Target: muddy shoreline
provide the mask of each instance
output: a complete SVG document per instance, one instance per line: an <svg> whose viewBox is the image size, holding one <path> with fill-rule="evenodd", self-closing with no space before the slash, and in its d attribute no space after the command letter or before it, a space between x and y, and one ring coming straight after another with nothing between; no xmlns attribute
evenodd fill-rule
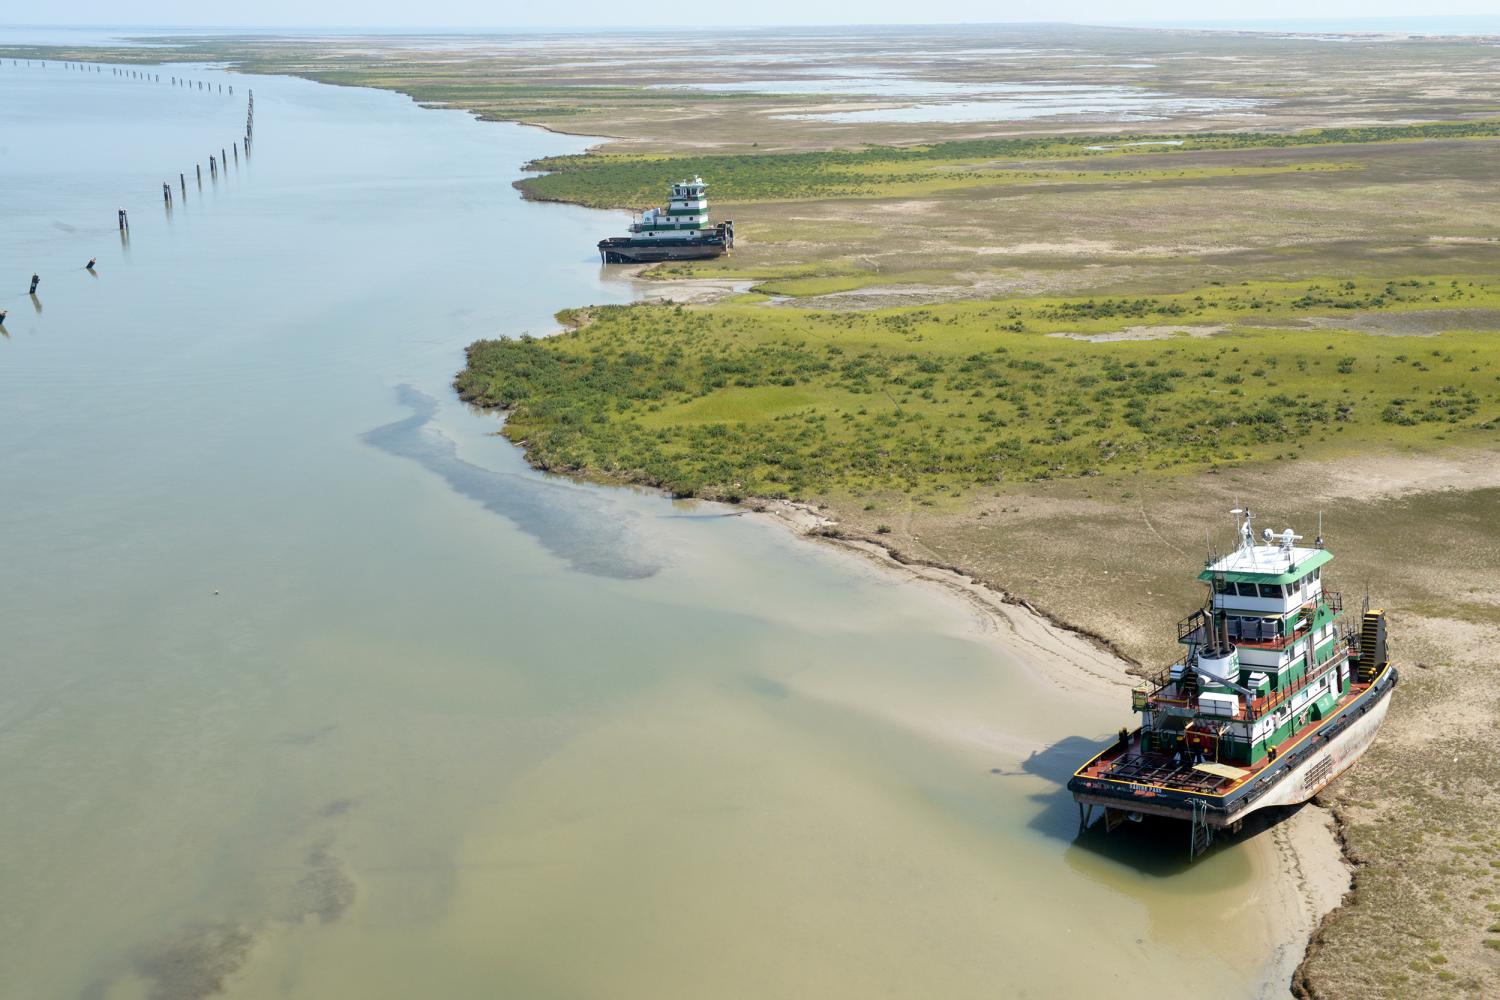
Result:
<svg viewBox="0 0 1500 1000"><path fill-rule="evenodd" d="M971 575L960 567L911 556L886 543L847 532L813 506L784 500L747 500L751 510L803 538L856 554L908 583L939 586L1017 637L1043 635L1052 645L1053 656L1044 657L1056 670L1074 674L1087 684L1113 686L1122 698L1135 681L1141 664L1108 637L1069 622L1024 598ZM1278 915L1276 925L1292 931L1273 944L1273 973L1258 996L1316 996L1306 969L1328 921L1354 892L1358 867L1341 832L1345 822L1335 809L1314 800L1259 829L1287 880L1270 903ZM1033 644L1033 654L1048 643Z"/></svg>

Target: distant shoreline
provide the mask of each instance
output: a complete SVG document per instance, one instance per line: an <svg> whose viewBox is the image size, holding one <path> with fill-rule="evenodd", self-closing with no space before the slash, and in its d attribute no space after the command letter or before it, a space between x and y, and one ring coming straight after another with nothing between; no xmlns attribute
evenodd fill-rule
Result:
<svg viewBox="0 0 1500 1000"><path fill-rule="evenodd" d="M1023 20L916 22L888 22L847 25L804 23L718 25L683 27L670 24L633 26L621 25L575 26L545 25L483 26L297 25L263 25L63 24L48 22L0 24L0 32L20 31L51 34L90 33L106 39L106 44L120 44L136 38L159 37L236 38L250 35L307 38L334 36L368 36L390 38L492 37L606 34L688 34L706 31L791 30L883 31L888 30L939 30L972 27L1066 26L1084 28L1124 28L1150 30L1248 31L1291 34L1401 34L1471 36L1500 35L1500 15L1459 15L1287 18L1198 19L1143 21L1109 19L1074 21L1045 19Z"/></svg>

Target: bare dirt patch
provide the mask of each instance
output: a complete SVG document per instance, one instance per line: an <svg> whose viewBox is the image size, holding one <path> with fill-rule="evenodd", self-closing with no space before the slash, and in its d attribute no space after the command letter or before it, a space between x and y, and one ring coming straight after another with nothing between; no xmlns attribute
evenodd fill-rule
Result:
<svg viewBox="0 0 1500 1000"><path fill-rule="evenodd" d="M1119 341L1160 340L1181 336L1204 338L1223 332L1229 328L1223 324L1203 324L1201 325L1180 325L1134 326L1108 333L1085 334L1081 333L1060 332L1048 334L1050 336L1097 343Z"/></svg>
<svg viewBox="0 0 1500 1000"><path fill-rule="evenodd" d="M1358 313L1342 316L1320 316L1303 318L1301 326L1327 329L1347 329L1379 335L1396 336L1434 336L1441 333L1459 330L1500 331L1500 310L1484 309L1456 309L1452 310L1422 310L1382 313Z"/></svg>

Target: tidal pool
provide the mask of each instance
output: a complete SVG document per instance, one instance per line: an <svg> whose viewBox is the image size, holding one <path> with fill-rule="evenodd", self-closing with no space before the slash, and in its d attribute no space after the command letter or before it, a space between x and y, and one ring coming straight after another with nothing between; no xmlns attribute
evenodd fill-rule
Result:
<svg viewBox="0 0 1500 1000"><path fill-rule="evenodd" d="M592 242L623 227L626 215L522 202L510 185L528 158L583 150L587 141L421 109L396 94L164 66L161 84L51 66L0 67L0 306L11 313L0 338L0 636L0 993L30 997L773 997L1159 995L1163 968L1207 997L1284 994L1277 868L1263 840L1224 848L1187 869L1178 840L1155 852L1140 838L1074 840L1076 816L1059 783L1080 756L1126 718L1127 697L1038 668L1030 641L981 629L970 606L726 509L541 477L449 388L466 344L479 336L551 331L559 307L625 301L631 290L597 266ZM254 155L197 187L192 167L240 136L249 88L257 99ZM188 175L169 212L160 184ZM206 92L167 85L169 75L213 84Z"/></svg>
<svg viewBox="0 0 1500 1000"><path fill-rule="evenodd" d="M1087 117L1116 122L1141 121L1191 115L1246 115L1260 105L1252 99L1191 97L1161 93L1140 88L1062 84L974 85L962 85L976 97L965 100L929 101L891 107L832 109L774 114L773 118L851 123L903 122L907 123L940 122L952 123L1020 120L1059 117Z"/></svg>

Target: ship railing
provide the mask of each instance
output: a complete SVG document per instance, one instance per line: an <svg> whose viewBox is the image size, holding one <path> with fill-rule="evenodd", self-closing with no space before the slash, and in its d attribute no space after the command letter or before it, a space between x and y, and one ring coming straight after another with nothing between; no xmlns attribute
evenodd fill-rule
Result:
<svg viewBox="0 0 1500 1000"><path fill-rule="evenodd" d="M1274 710L1295 694L1328 675L1350 656L1350 645L1346 637L1336 647L1332 656L1314 671L1306 674L1287 687L1253 700L1250 704L1248 718L1254 720L1262 717Z"/></svg>
<svg viewBox="0 0 1500 1000"><path fill-rule="evenodd" d="M1172 675L1174 671L1178 671L1186 666L1186 656L1184 655L1172 664L1145 678L1146 686L1150 687L1153 692L1158 691L1172 683L1173 679Z"/></svg>
<svg viewBox="0 0 1500 1000"><path fill-rule="evenodd" d="M1205 638L1197 638L1193 641L1201 642L1206 641L1209 619L1206 609L1200 608L1179 622L1179 642L1185 642L1200 632Z"/></svg>
<svg viewBox="0 0 1500 1000"><path fill-rule="evenodd" d="M1181 693L1170 695L1164 693L1178 683L1172 676L1175 671L1180 678L1185 673L1188 658L1184 656L1166 668L1146 679L1151 691L1143 698L1148 705L1170 707L1196 709L1197 701L1196 696Z"/></svg>
<svg viewBox="0 0 1500 1000"><path fill-rule="evenodd" d="M1342 612L1342 597L1338 592L1326 591L1288 613L1285 618L1293 620L1292 631L1285 635L1273 626L1268 628L1263 621L1258 620L1253 623L1242 621L1231 625L1230 634L1238 644L1258 649L1280 650L1306 636L1316 622L1318 606L1326 604L1333 618Z"/></svg>
<svg viewBox="0 0 1500 1000"><path fill-rule="evenodd" d="M1246 623L1242 623L1237 627L1231 627L1230 634L1237 644L1258 650L1281 650L1305 636L1310 628L1310 619L1304 618L1295 625L1291 634L1281 634L1278 628L1265 626L1263 622L1256 622L1253 627Z"/></svg>
<svg viewBox="0 0 1500 1000"><path fill-rule="evenodd" d="M1287 687L1249 701L1244 716L1246 721L1253 721L1273 711L1293 695L1322 678L1351 656L1355 641L1352 633L1346 632L1338 636L1333 654L1313 672L1305 675ZM1197 710L1198 702L1196 695L1184 692L1172 676L1174 670L1181 676L1186 667L1186 656L1147 679L1148 692L1140 699L1146 706Z"/></svg>
<svg viewBox="0 0 1500 1000"><path fill-rule="evenodd" d="M1281 650L1306 635L1315 620L1319 605L1326 605L1334 618L1343 611L1342 594L1324 590L1312 599L1281 615L1265 616L1250 621L1238 620L1229 622L1227 630L1230 638L1238 644L1264 650ZM1210 641L1211 618L1205 609L1200 609L1179 622L1179 642L1204 644ZM1274 617L1278 622L1289 620L1293 622L1292 631L1284 634L1278 624L1265 624L1264 617Z"/></svg>

